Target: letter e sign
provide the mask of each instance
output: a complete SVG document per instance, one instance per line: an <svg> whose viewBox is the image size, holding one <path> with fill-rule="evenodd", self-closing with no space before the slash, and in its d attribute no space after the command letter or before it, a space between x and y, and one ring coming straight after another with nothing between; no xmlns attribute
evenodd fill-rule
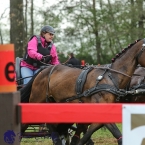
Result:
<svg viewBox="0 0 145 145"><path fill-rule="evenodd" d="M14 58L14 45L12 44L3 44L5 45L0 45L0 75L1 79L0 84L0 92L12 92L16 91L15 73Z"/></svg>

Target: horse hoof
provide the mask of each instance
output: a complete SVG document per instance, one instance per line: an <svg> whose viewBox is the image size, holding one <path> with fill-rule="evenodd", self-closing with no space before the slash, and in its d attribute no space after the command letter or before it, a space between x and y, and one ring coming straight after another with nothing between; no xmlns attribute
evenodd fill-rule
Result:
<svg viewBox="0 0 145 145"><path fill-rule="evenodd" d="M90 139L89 139L86 144L87 145L94 145L94 142Z"/></svg>
<svg viewBox="0 0 145 145"><path fill-rule="evenodd" d="M118 140L118 145L122 145L122 138Z"/></svg>
<svg viewBox="0 0 145 145"><path fill-rule="evenodd" d="M77 145L77 143L78 143L80 139L76 136L73 136L71 141L70 145Z"/></svg>
<svg viewBox="0 0 145 145"><path fill-rule="evenodd" d="M62 145L62 141L59 139L57 139L53 141L53 145Z"/></svg>

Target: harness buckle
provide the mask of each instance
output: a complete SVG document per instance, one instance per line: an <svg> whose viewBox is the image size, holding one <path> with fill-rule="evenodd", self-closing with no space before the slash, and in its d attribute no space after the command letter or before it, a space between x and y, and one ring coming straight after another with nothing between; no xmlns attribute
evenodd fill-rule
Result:
<svg viewBox="0 0 145 145"><path fill-rule="evenodd" d="M69 101L69 99L66 99L67 104Z"/></svg>
<svg viewBox="0 0 145 145"><path fill-rule="evenodd" d="M89 96L90 92L90 90L86 90L84 93L84 96L87 97Z"/></svg>
<svg viewBox="0 0 145 145"><path fill-rule="evenodd" d="M120 96L117 96L116 101L119 101L120 100Z"/></svg>
<svg viewBox="0 0 145 145"><path fill-rule="evenodd" d="M101 75L99 75L97 79L99 81L103 79L103 76Z"/></svg>
<svg viewBox="0 0 145 145"><path fill-rule="evenodd" d="M78 83L81 83L82 81L82 79L80 79L79 78Z"/></svg>

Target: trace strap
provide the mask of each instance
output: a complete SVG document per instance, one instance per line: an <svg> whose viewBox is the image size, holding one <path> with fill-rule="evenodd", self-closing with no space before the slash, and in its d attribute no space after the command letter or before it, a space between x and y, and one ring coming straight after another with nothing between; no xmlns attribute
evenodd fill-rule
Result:
<svg viewBox="0 0 145 145"><path fill-rule="evenodd" d="M74 96L70 98L66 99L66 102L68 102L72 101L76 99L80 99L82 97L87 97L97 93L101 91L106 91L118 96L119 95L121 97L123 97L127 95L126 91L123 89L118 89L120 90L117 89L113 86L106 84L98 84L98 85L89 89L84 91L82 94L75 96Z"/></svg>

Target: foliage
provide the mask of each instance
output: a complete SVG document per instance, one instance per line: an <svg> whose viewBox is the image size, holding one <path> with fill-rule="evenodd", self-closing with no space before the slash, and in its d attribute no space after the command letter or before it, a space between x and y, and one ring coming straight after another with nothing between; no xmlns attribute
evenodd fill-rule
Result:
<svg viewBox="0 0 145 145"><path fill-rule="evenodd" d="M67 53L72 52L81 60L83 59L90 64L94 63L95 64L101 63L102 64L110 63L112 58L125 47L130 43L137 39L144 37L144 27L145 27L143 22L145 18L143 6L144 8L145 1L141 0L140 1L130 0L132 1L124 0L119 0L115 1L107 0L82 0L57 0L54 4L50 6L48 5L50 1L46 0L43 0L40 6L34 0L33 13L34 13L33 18L34 24L33 28L34 34L39 34L40 30L43 25L51 25L55 28L56 32L54 42L59 52L63 52L64 57L60 55L61 62L64 62L67 57ZM23 5L24 13L23 12L24 20L24 33L25 38L21 38L22 42L26 43L28 39L31 35L32 21L31 15L32 11L32 1L25 0ZM5 24L1 23L0 28L2 34L4 34L5 28L3 29L4 25ZM16 48L18 52L24 51L23 48ZM8 38L6 37L1 37L5 43ZM13 41L15 43L16 40L14 38ZM12 1L17 2L17 0ZM16 23L16 25L20 23Z"/></svg>

